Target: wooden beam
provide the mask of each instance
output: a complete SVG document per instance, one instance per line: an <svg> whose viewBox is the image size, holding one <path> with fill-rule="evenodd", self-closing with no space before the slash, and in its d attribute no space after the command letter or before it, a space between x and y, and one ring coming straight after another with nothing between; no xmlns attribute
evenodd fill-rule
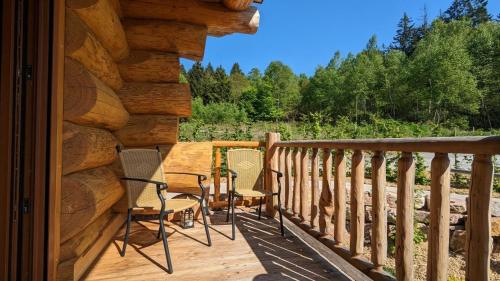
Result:
<svg viewBox="0 0 500 281"><path fill-rule="evenodd" d="M84 230L72 238L61 245L60 250L60 261L62 262L81 256L96 240L102 233L102 232L106 227L113 215L112 214L111 209L109 209L100 216Z"/></svg>
<svg viewBox="0 0 500 281"><path fill-rule="evenodd" d="M131 115L128 124L123 128L115 132L115 136L126 146L136 147L139 146L148 146L162 144L173 144L177 143L178 129L178 118L174 116L162 115Z"/></svg>
<svg viewBox="0 0 500 281"><path fill-rule="evenodd" d="M129 46L133 49L158 51L174 53L181 57L196 60L201 60L204 54L206 37L207 37L207 28L202 25L191 24L173 21L157 20L136 20L128 19L124 21L124 26Z"/></svg>
<svg viewBox="0 0 500 281"><path fill-rule="evenodd" d="M228 8L235 11L243 11L250 7L250 6L253 2L253 0L222 0L222 3Z"/></svg>
<svg viewBox="0 0 500 281"><path fill-rule="evenodd" d="M120 89L123 83L118 70L117 66L108 52L90 31L76 14L69 9L66 9L65 52L66 55L78 61L88 69L93 74L109 86L115 90Z"/></svg>
<svg viewBox="0 0 500 281"><path fill-rule="evenodd" d="M106 228L102 232L93 245L89 248L82 255L78 257L60 264L58 270L58 280L80 280L85 273L90 267L101 252L107 247L111 240L121 227L125 221L125 214L116 214L110 221Z"/></svg>
<svg viewBox="0 0 500 281"><path fill-rule="evenodd" d="M221 36L232 33L237 33L254 34L258 30L260 17L259 12L255 7L250 7L244 11L236 12L229 9L220 3L210 3L194 0L173 1L155 0L122 0L121 5L125 17L155 19L171 20L207 26L209 34L215 36Z"/></svg>
<svg viewBox="0 0 500 281"><path fill-rule="evenodd" d="M79 171L98 167L110 164L116 159L116 152L115 148L118 143L114 136L109 131L101 129L76 125L69 122L64 122L63 141L63 156L62 163L63 175Z"/></svg>
<svg viewBox="0 0 500 281"><path fill-rule="evenodd" d="M63 243L78 234L116 203L124 195L124 190L119 180L113 172L107 167L98 168L79 172L64 176L62 180L61 228L61 242Z"/></svg>
<svg viewBox="0 0 500 281"><path fill-rule="evenodd" d="M66 6L75 12L83 20L103 46L108 51L112 58L116 61L120 60L128 56L129 50L124 31L120 20L113 3L108 0L66 0Z"/></svg>
<svg viewBox="0 0 500 281"><path fill-rule="evenodd" d="M114 130L116 130L126 125L129 115L123 106L119 98L113 90L96 77L87 71L85 67L78 62L69 58L65 58L64 94L64 119L80 125L86 125Z"/></svg>
<svg viewBox="0 0 500 281"><path fill-rule="evenodd" d="M126 59L121 61L119 65L118 65L120 73L123 79L128 82L179 82L180 66L179 59L177 55L170 53L152 52L135 50L131 52L129 57Z"/></svg>
<svg viewBox="0 0 500 281"><path fill-rule="evenodd" d="M154 84L150 83L126 83L122 89L118 93L119 96L128 112L135 114L164 114L185 117L191 116L191 94L189 84L169 83L158 83Z"/></svg>

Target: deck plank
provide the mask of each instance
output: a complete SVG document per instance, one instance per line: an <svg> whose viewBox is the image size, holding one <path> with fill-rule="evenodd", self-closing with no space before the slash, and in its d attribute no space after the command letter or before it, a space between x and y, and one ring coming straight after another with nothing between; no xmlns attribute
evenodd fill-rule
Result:
<svg viewBox="0 0 500 281"><path fill-rule="evenodd" d="M133 222L131 231L130 242L125 257L119 256L118 247L122 246L124 231L123 227L85 277L84 280L121 280L125 281L144 280L306 280L349 280L332 266L328 266L315 252L311 250L299 239L288 232L285 238L281 237L278 228L278 223L271 219L257 220L253 209L247 212L238 212L236 238L235 242L230 240L231 228L230 224L225 222L225 212L219 211L210 216L209 221L213 247L207 247L204 229L202 224L196 223L194 228L185 230L173 223L167 225L169 244L174 270L174 274L168 274L165 267L166 262L161 241L156 239L156 232L159 224L155 222Z"/></svg>

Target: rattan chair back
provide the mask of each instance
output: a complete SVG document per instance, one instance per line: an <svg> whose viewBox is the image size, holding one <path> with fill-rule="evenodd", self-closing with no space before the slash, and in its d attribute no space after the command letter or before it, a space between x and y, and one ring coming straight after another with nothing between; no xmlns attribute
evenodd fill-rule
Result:
<svg viewBox="0 0 500 281"><path fill-rule="evenodd" d="M156 181L165 182L164 171L162 165L162 159L161 154L158 150L152 149L127 149L119 152L120 159L123 169L125 177L147 179ZM150 202L158 201L158 196L156 187L154 184L135 181L126 181L126 193L128 204L128 208L151 208ZM164 196L166 196L166 190L162 191Z"/></svg>
<svg viewBox="0 0 500 281"><path fill-rule="evenodd" d="M227 164L228 168L236 172L237 176L235 183L235 192L241 192L247 190L256 190L264 192L264 185L263 154L261 151L254 149L233 149L227 151Z"/></svg>

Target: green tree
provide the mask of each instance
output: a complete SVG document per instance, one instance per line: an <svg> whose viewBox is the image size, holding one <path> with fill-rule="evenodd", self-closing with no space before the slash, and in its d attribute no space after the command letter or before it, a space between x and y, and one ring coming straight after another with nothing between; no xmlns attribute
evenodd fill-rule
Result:
<svg viewBox="0 0 500 281"><path fill-rule="evenodd" d="M454 0L450 7L447 9L442 17L443 20L447 22L454 20L470 19L473 26L475 26L488 21L492 19L488 12L487 7L488 0Z"/></svg>
<svg viewBox="0 0 500 281"><path fill-rule="evenodd" d="M413 111L414 115L413 120L431 120L438 124L446 120L463 122L466 116L477 113L479 106L479 92L476 86L476 78L471 74L472 62L467 50L467 38L471 28L466 21L454 21L447 24L441 21L434 21L432 29L420 43L415 51L414 57L410 64L409 85L412 90L410 97L414 106L407 109Z"/></svg>
<svg viewBox="0 0 500 281"><path fill-rule="evenodd" d="M186 77L189 82L192 96L195 97L203 97L204 93L204 87L203 83L204 75L204 69L201 63L200 62L196 62L187 73Z"/></svg>
<svg viewBox="0 0 500 281"><path fill-rule="evenodd" d="M292 71L290 67L278 61L271 62L265 71L263 79L265 83L268 87L262 88L262 90L269 90L270 92L264 95L273 99L274 101L276 111L275 118L295 118L297 113L297 108L300 98L300 90L297 77Z"/></svg>
<svg viewBox="0 0 500 281"><path fill-rule="evenodd" d="M234 102L238 102L239 101L244 90L248 87L249 87L250 83L242 71L238 63L234 63L232 67L230 73L229 79L231 87L230 101Z"/></svg>

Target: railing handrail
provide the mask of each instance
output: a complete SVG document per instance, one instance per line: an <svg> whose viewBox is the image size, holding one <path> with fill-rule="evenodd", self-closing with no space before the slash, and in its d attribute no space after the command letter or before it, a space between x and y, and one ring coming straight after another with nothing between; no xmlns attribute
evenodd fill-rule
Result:
<svg viewBox="0 0 500 281"><path fill-rule="evenodd" d="M261 147L265 147L265 142L261 141L227 141L215 140L217 141L212 141L214 148L231 147L256 148Z"/></svg>
<svg viewBox="0 0 500 281"><path fill-rule="evenodd" d="M284 141L276 142L274 145L278 147L309 148L323 148L346 149L378 151L397 151L420 152L455 153L478 154L500 154L500 136L474 136L470 137L436 137L414 138L391 138L369 139L349 139L327 140L314 140Z"/></svg>

